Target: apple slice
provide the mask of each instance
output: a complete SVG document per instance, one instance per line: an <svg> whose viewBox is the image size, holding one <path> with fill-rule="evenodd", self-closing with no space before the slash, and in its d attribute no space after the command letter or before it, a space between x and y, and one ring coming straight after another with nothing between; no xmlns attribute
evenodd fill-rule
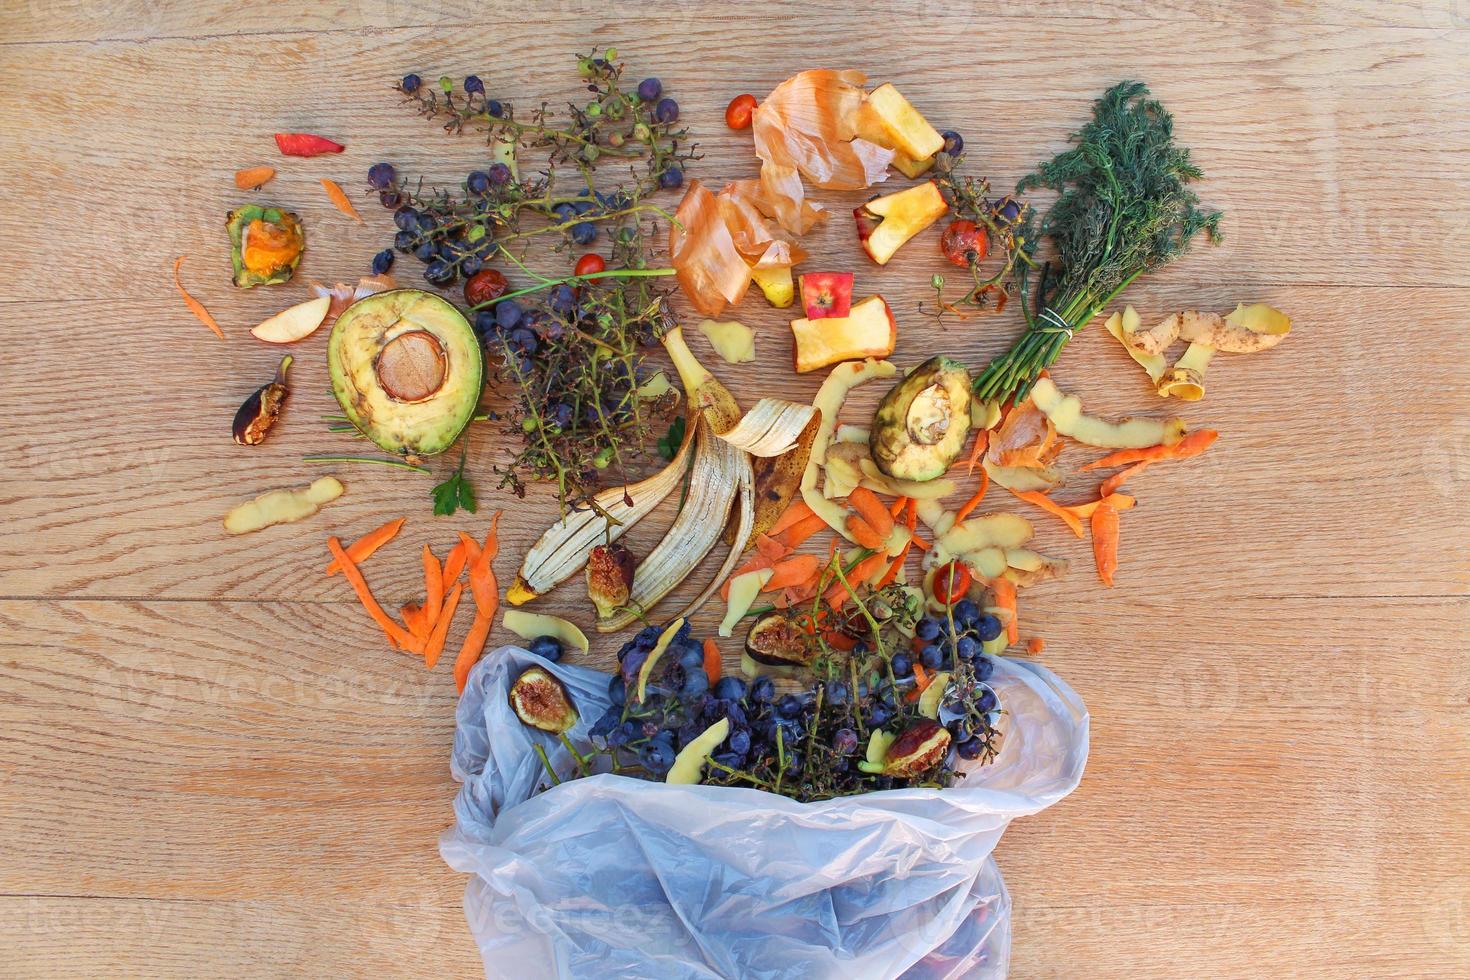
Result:
<svg viewBox="0 0 1470 980"><path fill-rule="evenodd" d="M944 148L944 139L891 83L884 83L869 93L860 111L859 134L874 134L867 137L881 144L901 151L912 160L921 161ZM885 138L872 138L880 132Z"/></svg>
<svg viewBox="0 0 1470 980"><path fill-rule="evenodd" d="M880 295L874 295L852 305L848 317L802 318L791 322L794 339L794 365L797 373L805 373L844 361L869 357L884 358L891 354L896 344L897 328L891 310Z"/></svg>
<svg viewBox="0 0 1470 980"><path fill-rule="evenodd" d="M890 164L911 179L916 179L929 171L935 165L936 157L932 155L919 161L911 158L901 150L897 150Z"/></svg>
<svg viewBox="0 0 1470 980"><path fill-rule="evenodd" d="M800 278L801 293L806 319L839 318L849 316L855 277L852 273L818 272L803 274Z"/></svg>
<svg viewBox="0 0 1470 980"><path fill-rule="evenodd" d="M902 191L876 198L854 211L859 241L871 258L880 265L885 265L901 246L948 211L948 205L934 181L930 180Z"/></svg>
<svg viewBox="0 0 1470 980"><path fill-rule="evenodd" d="M301 340L315 332L324 322L331 304L331 295L309 300L287 309L271 317L252 328L250 332L258 339L269 343L282 344L291 343Z"/></svg>

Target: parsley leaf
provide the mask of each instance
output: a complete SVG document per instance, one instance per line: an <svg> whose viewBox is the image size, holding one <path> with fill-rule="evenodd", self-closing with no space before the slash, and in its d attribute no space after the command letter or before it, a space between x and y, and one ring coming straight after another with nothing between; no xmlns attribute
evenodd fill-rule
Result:
<svg viewBox="0 0 1470 980"><path fill-rule="evenodd" d="M666 435L657 440L657 447L661 457L671 461L675 458L682 443L686 432L686 420L682 415L675 418L670 425Z"/></svg>
<svg viewBox="0 0 1470 980"><path fill-rule="evenodd" d="M453 515L459 508L471 513L477 512L477 502L473 485L464 475L465 454L462 450L461 460L458 467L448 479L434 487L432 492L434 503L434 515L445 516Z"/></svg>

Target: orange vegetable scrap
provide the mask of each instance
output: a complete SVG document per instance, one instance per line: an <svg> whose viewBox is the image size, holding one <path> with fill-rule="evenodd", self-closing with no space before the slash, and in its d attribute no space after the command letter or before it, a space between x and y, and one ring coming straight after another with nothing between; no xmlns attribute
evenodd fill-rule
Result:
<svg viewBox="0 0 1470 980"><path fill-rule="evenodd" d="M401 649L411 650L418 646L417 641L385 612L373 596L363 576L335 536L330 536L327 543L339 566L364 608L385 633L390 641Z"/></svg>
<svg viewBox="0 0 1470 980"><path fill-rule="evenodd" d="M425 647L425 663L427 668L432 669L437 663L442 653L450 626L463 593L463 584L456 583L445 598L441 614L434 626Z"/></svg>
<svg viewBox="0 0 1470 980"><path fill-rule="evenodd" d="M460 578L466 563L466 551L463 542L457 542L446 557L443 570L442 580L446 588Z"/></svg>
<svg viewBox="0 0 1470 980"><path fill-rule="evenodd" d="M827 527L823 517L813 514L794 523L776 535L776 539L790 550L794 550L814 535Z"/></svg>
<svg viewBox="0 0 1470 980"><path fill-rule="evenodd" d="M223 340L225 336L221 328L215 319L201 303L189 294L182 284L180 274L180 269L186 257L180 256L175 262L173 269L175 285L189 310L207 327Z"/></svg>
<svg viewBox="0 0 1470 980"><path fill-rule="evenodd" d="M398 518L383 525L360 538L347 547L346 552L354 563L360 563L364 561L380 548L392 540L399 532L407 518ZM342 570L340 564L335 560L326 567L326 575L330 576Z"/></svg>
<svg viewBox="0 0 1470 980"><path fill-rule="evenodd" d="M273 167L263 165L237 170L234 176L235 185L241 190L253 190L258 188L273 179L276 172Z"/></svg>
<svg viewBox="0 0 1470 980"><path fill-rule="evenodd" d="M973 513L983 500L988 490L989 482L989 472L982 468L980 475L980 486L976 493L955 512L954 523L958 523Z"/></svg>
<svg viewBox="0 0 1470 980"><path fill-rule="evenodd" d="M1045 649L1045 640L1040 636L1028 638L1027 646L1027 650L1030 655L1036 656L1042 654Z"/></svg>
<svg viewBox="0 0 1470 980"><path fill-rule="evenodd" d="M1002 577L997 577L989 581L989 586L995 597L996 605L1010 613L1009 621L1006 625L1008 643L1013 644L1019 641L1019 626L1016 588L1012 582Z"/></svg>
<svg viewBox="0 0 1470 980"><path fill-rule="evenodd" d="M873 491L863 487L857 487L852 490L847 499L848 503L869 527L885 542L896 526L894 518Z"/></svg>
<svg viewBox="0 0 1470 980"><path fill-rule="evenodd" d="M722 671L722 665L720 653L718 646L712 638L706 638L703 642L704 668L709 679L712 683L720 679Z"/></svg>
<svg viewBox="0 0 1470 980"><path fill-rule="evenodd" d="M470 670L480 658L491 626L491 618L477 613L454 664L454 676L457 692L462 694L466 685Z"/></svg>
<svg viewBox="0 0 1470 980"><path fill-rule="evenodd" d="M813 516L813 512L810 506L803 500L797 498L781 515L770 529L769 534L774 537L783 532L788 528L805 519Z"/></svg>
<svg viewBox="0 0 1470 980"><path fill-rule="evenodd" d="M360 224L366 224L346 194L338 184L330 179L322 178L321 183L329 198L337 209Z"/></svg>
<svg viewBox="0 0 1470 980"><path fill-rule="evenodd" d="M808 554L785 558L772 566L773 574L761 591L766 592L773 592L803 584L820 571L821 562L818 556Z"/></svg>
<svg viewBox="0 0 1470 980"><path fill-rule="evenodd" d="M872 550L880 550L885 547L886 537L880 534L868 522L858 515L854 514L849 516L846 521L846 528L853 541L861 547Z"/></svg>
<svg viewBox="0 0 1470 980"><path fill-rule="evenodd" d="M989 444L989 433L985 430L977 430L970 454L967 460L967 474L972 474L982 458L985 454Z"/></svg>
<svg viewBox="0 0 1470 980"><path fill-rule="evenodd" d="M492 519L483 548L466 534L460 533L469 557L468 564L471 589L476 607L476 617L455 661L454 672L457 689L462 694L470 670L480 658L494 617L499 605L498 584L490 562L498 553L497 529L500 513L496 513Z"/></svg>
<svg viewBox="0 0 1470 980"><path fill-rule="evenodd" d="M1200 455L1209 448L1218 437L1217 430L1201 429L1188 435L1173 445L1158 445L1141 449L1120 450L1085 465L1084 470L1124 466L1128 468L1110 477L1102 485L1099 495L1105 497L1117 490L1129 478L1140 473L1154 462L1185 459Z"/></svg>
<svg viewBox="0 0 1470 980"><path fill-rule="evenodd" d="M1010 490L1013 495L1046 511L1060 518L1079 538L1084 536L1084 531L1080 518L1069 509L1058 504L1045 494L1037 491L1022 491Z"/></svg>
<svg viewBox="0 0 1470 980"><path fill-rule="evenodd" d="M443 570L439 562L428 545L424 544L422 555L422 561L424 573L426 596L423 609L427 622L432 625L437 623L441 612L444 595Z"/></svg>
<svg viewBox="0 0 1470 980"><path fill-rule="evenodd" d="M1110 504L1104 503L1094 510L1091 519L1092 540L1094 555L1099 577L1105 586L1112 587L1118 561L1117 556L1119 530L1119 513Z"/></svg>

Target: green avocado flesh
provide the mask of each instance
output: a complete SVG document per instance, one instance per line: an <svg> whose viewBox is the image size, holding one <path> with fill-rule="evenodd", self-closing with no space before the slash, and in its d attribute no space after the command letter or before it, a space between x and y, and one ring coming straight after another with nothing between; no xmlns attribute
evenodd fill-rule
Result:
<svg viewBox="0 0 1470 980"><path fill-rule="evenodd" d="M334 393L349 421L386 452L408 457L436 455L451 447L471 419L481 396L484 368L481 347L468 321L451 303L434 294L414 289L398 289L372 295L353 304L335 321L328 345L328 365Z"/></svg>
<svg viewBox="0 0 1470 980"><path fill-rule="evenodd" d="M912 371L885 396L877 409L872 427L871 454L878 468L889 477L918 482L929 481L941 477L962 451L970 428L970 376L964 365L947 357L936 356Z"/></svg>
<svg viewBox="0 0 1470 980"><path fill-rule="evenodd" d="M305 249L305 232L296 213L249 203L228 213L226 224L232 247L233 284L241 288L284 283L292 278ZM300 246L288 261L270 270L253 270L245 267L244 252L250 225L257 220L275 226L295 235Z"/></svg>

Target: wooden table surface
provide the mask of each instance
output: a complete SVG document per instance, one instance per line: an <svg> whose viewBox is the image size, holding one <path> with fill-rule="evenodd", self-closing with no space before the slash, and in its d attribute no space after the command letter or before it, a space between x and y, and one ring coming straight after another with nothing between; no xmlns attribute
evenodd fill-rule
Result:
<svg viewBox="0 0 1470 980"><path fill-rule="evenodd" d="M1209 455L1139 481L1140 506L1125 517L1119 586L1099 588L1084 544L1037 514L1040 548L1078 560L1071 578L1023 594L1025 631L1047 637L1045 660L1083 694L1093 715L1092 759L1080 790L1057 807L1013 826L997 852L1013 897L1016 976L1470 975L1470 618L1467 613L1470 387L1465 366L1470 279L1470 10L1462 0L1340 0L1322 4L1179 0L1001 3L662 3L645 15L619 4L49 2L28 0L0 11L0 444L0 975L475 976L481 967L460 910L464 883L436 854L455 788L448 771L455 693L447 662L432 674L390 653L340 580L321 576L326 533L352 538L395 514L410 516L403 537L369 566L385 606L415 597L415 551L505 510L501 581L554 511L544 486L522 500L492 491L497 434L481 425L470 450L483 495L478 518L432 518L426 478L369 468L340 469L348 495L310 522L230 539L218 519L237 500L309 480L302 454L345 448L316 421L330 409L320 335L300 345L296 396L283 429L257 450L230 442L229 417L280 356L245 329L306 292L300 280L356 278L392 232L386 213L364 201L365 229L334 212L317 184L329 176L355 191L374 160L454 181L484 157L478 140L449 138L403 109L389 86L403 71L481 77L524 104L576 96L572 52L615 43L634 75L661 75L706 153L691 173L716 184L756 172L747 136L723 128L723 104L810 66L855 67L896 84L935 122L966 134L972 168L1005 186L1062 146L1102 89L1124 76L1149 81L1209 176L1201 195L1226 211L1225 237L1126 293L1145 316L1266 301L1294 315L1294 334L1271 354L1217 359L1208 397L1185 414L1223 433ZM1014 337L1017 316L939 326L915 312L937 263L931 232L882 271L857 258L842 195L825 195L837 218L811 235L812 267L852 267L899 310L902 363L941 349L980 364ZM254 197L301 211L312 247L295 286L240 292L229 286L224 211ZM1074 340L1053 374L1101 412L1159 411L1135 366L1094 326ZM747 404L760 393L809 398L817 382L787 371L786 316L753 296L738 313L758 330L758 363L721 372ZM319 130L349 145L343 156L285 161L269 139L275 130ZM174 256L187 255L186 282L223 322L229 342L215 340L183 310L167 274ZM263 162L281 172L259 195L235 191L230 173ZM586 622L579 588L548 604Z"/></svg>

